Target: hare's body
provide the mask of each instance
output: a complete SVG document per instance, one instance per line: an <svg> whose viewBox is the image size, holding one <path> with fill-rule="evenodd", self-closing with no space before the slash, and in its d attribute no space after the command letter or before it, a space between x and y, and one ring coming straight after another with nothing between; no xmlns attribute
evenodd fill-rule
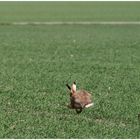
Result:
<svg viewBox="0 0 140 140"><path fill-rule="evenodd" d="M79 113L83 110L82 109L86 108L84 107L89 107L93 105L91 97L91 94L84 90L80 90L76 91L76 84L74 83L70 89L70 86L67 85L67 86L70 90L71 91L70 96L70 103L69 108L74 109L76 109L76 112Z"/></svg>
<svg viewBox="0 0 140 140"><path fill-rule="evenodd" d="M83 108L87 105L91 103L92 103L91 98L91 93L90 95L87 91L81 90L77 90L79 91L75 91L77 92L73 94L70 98L72 108L81 108L82 107Z"/></svg>

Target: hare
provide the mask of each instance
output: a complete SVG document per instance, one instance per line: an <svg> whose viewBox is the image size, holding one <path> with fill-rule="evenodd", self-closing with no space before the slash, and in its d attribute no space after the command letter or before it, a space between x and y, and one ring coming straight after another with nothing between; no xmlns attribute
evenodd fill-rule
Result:
<svg viewBox="0 0 140 140"><path fill-rule="evenodd" d="M71 87L67 84L66 85L70 91L70 104L68 106L69 108L74 109L75 109L77 113L81 113L84 108L87 108L93 105L91 98L91 94L84 90L80 90L76 91L76 84L74 81Z"/></svg>

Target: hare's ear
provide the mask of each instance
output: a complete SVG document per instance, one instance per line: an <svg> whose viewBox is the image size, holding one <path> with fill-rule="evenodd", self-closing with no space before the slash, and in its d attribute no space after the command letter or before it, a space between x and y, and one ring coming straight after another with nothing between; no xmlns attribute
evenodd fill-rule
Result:
<svg viewBox="0 0 140 140"><path fill-rule="evenodd" d="M71 87L67 84L66 83L67 88L71 91Z"/></svg>
<svg viewBox="0 0 140 140"><path fill-rule="evenodd" d="M76 92L76 83L74 81L71 88L71 92L73 93Z"/></svg>

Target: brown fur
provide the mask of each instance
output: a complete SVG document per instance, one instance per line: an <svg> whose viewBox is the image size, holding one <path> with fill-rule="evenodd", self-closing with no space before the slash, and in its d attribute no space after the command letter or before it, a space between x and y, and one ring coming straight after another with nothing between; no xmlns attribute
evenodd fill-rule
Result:
<svg viewBox="0 0 140 140"><path fill-rule="evenodd" d="M76 84L75 83L72 85L71 89L69 88L70 86L69 87L67 83L67 86L71 92L70 93L70 105L67 106L72 109L76 109L77 114L78 113L82 112L82 109L84 109L86 105L90 104L91 103L92 103L91 97L92 99L91 94L84 90L79 90L77 91L73 90L73 86L74 87L73 85L75 84L76 87Z"/></svg>

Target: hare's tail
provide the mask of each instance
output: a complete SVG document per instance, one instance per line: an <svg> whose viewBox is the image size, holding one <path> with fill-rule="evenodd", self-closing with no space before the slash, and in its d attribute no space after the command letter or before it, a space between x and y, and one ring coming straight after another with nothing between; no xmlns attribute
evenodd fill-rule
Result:
<svg viewBox="0 0 140 140"><path fill-rule="evenodd" d="M88 108L94 105L94 103L89 103L91 104L88 104L84 107L87 108Z"/></svg>

